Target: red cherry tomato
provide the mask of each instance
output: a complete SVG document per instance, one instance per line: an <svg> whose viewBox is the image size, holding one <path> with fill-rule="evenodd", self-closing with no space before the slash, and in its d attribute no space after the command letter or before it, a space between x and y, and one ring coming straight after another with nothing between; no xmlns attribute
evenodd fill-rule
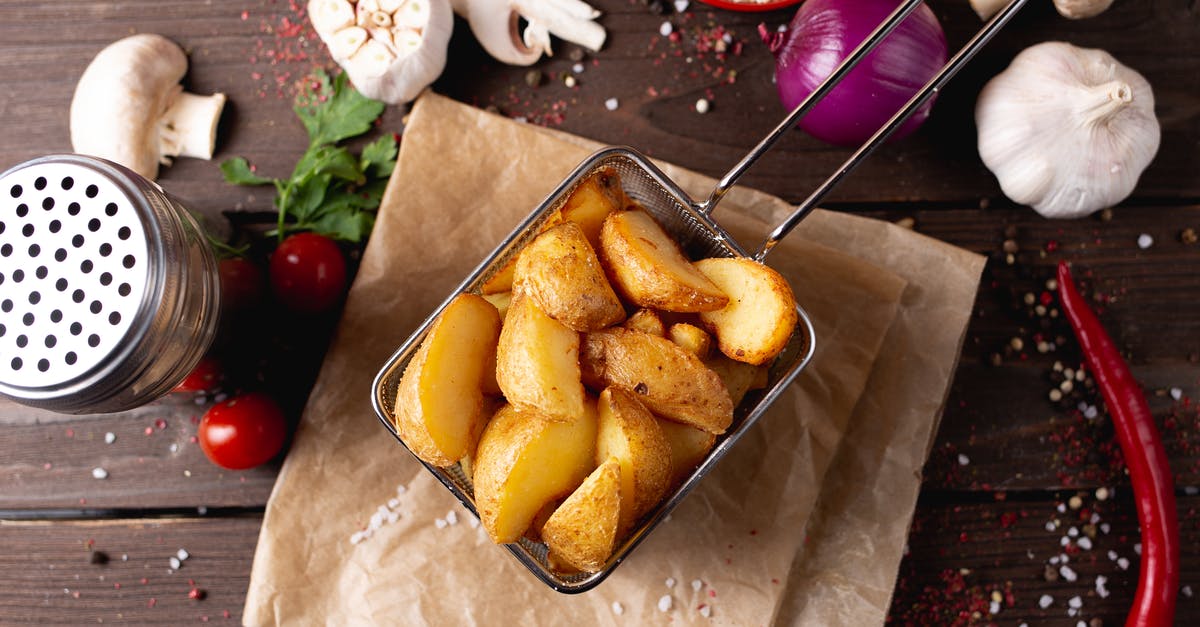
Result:
<svg viewBox="0 0 1200 627"><path fill-rule="evenodd" d="M340 301L346 289L346 264L341 250L332 239L318 234L305 232L288 236L278 247L271 256L269 267L270 280L275 294L284 305L295 311L307 313L318 313L330 310Z"/></svg>
<svg viewBox="0 0 1200 627"><path fill-rule="evenodd" d="M250 309L259 304L264 289L265 281L263 272L258 265L244 258L238 257L223 259L219 262L218 266L221 285L222 307L225 311L240 311Z"/></svg>
<svg viewBox="0 0 1200 627"><path fill-rule="evenodd" d="M203 416L199 425L198 440L203 451L212 462L221 467L234 470L253 468L270 460L280 451L286 438L287 428L283 412L272 398L262 393L247 393L213 405Z"/></svg>
<svg viewBox="0 0 1200 627"><path fill-rule="evenodd" d="M220 362L211 356L204 356L197 364L184 380L175 387L173 391L178 392L202 392L216 389L221 379L222 369Z"/></svg>

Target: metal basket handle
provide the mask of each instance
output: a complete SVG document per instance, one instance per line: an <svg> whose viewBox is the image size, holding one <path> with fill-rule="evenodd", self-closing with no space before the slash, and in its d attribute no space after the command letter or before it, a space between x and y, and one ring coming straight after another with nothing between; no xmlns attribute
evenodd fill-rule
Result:
<svg viewBox="0 0 1200 627"><path fill-rule="evenodd" d="M831 175L824 181L780 224L772 231L755 254L754 259L761 262L770 250L792 230L845 176L851 172L932 96L942 89L947 82L1023 7L1027 0L1013 0L989 21L910 100L863 144ZM748 169L787 131L839 83L850 71L886 37L920 4L923 0L905 0L811 93L769 134L721 178L707 199L697 206L707 216Z"/></svg>

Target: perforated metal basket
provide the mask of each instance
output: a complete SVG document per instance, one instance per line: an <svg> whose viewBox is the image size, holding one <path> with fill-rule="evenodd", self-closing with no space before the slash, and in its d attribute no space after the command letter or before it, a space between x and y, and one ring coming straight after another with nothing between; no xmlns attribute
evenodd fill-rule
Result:
<svg viewBox="0 0 1200 627"><path fill-rule="evenodd" d="M66 413L99 413L120 411L141 405L169 391L194 367L214 338L218 316L219 280L215 261L201 231L188 212L153 183L115 163L78 155L55 155L24 162L0 176L0 394L24 404Z"/></svg>
<svg viewBox="0 0 1200 627"><path fill-rule="evenodd" d="M743 173L913 10L922 0L905 0L818 88L719 182L706 201L697 202L660 171L649 159L632 148L614 147L597 152L582 163L471 274L384 364L372 384L372 404L380 421L402 445L394 421L397 388L404 371L441 311L460 293L477 293L491 276L501 271L541 230L585 178L605 167L616 171L627 194L644 206L693 259L716 257L749 257L761 261L816 205L820 199L948 81L1027 1L1014 0L994 17L907 104L770 233L755 253L749 253L710 217L714 209ZM540 580L559 592L574 593L590 590L606 578L726 454L810 362L815 342L811 321L799 306L799 321L786 348L771 365L766 388L749 393L735 409L733 423L704 460L679 487L642 519L599 571L588 573L565 573L555 569L548 561L546 546L524 539L504 546ZM470 510L477 515L471 482L459 465L440 468L420 462Z"/></svg>

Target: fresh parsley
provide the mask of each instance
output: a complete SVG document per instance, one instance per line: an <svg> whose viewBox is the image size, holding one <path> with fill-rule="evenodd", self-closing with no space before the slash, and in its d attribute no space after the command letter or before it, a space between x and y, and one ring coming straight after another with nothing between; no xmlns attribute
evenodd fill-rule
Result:
<svg viewBox="0 0 1200 627"><path fill-rule="evenodd" d="M257 175L246 159L238 157L224 161L220 167L226 181L231 184L254 186L271 184L276 188L275 206L278 212L277 228L271 233L281 239L289 232L310 231L345 241L360 242L370 233L387 181L395 166L398 147L396 136L388 134L369 144L356 156L337 142L364 134L370 130L385 108L384 103L367 98L348 86L344 72L332 80L324 71L318 70L305 84L293 108L308 133L310 143L288 179L267 178Z"/></svg>

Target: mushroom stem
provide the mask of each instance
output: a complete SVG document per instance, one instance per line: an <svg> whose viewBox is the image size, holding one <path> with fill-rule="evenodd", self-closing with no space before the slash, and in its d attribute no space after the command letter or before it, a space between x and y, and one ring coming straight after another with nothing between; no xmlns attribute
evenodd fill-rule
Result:
<svg viewBox="0 0 1200 627"><path fill-rule="evenodd" d="M211 159L214 151L218 122L227 97L223 93L217 93L207 96L181 92L159 120L159 145L162 163L169 164L169 157L176 156Z"/></svg>
<svg viewBox="0 0 1200 627"><path fill-rule="evenodd" d="M601 13L581 0L513 0L512 5L515 11L529 22L529 30L533 30L536 24L542 31L546 31L564 40L581 45L593 51L597 51L602 47L606 37L606 31L601 26L593 21ZM549 42L545 41L545 51L549 54ZM527 37L526 44L534 47Z"/></svg>

